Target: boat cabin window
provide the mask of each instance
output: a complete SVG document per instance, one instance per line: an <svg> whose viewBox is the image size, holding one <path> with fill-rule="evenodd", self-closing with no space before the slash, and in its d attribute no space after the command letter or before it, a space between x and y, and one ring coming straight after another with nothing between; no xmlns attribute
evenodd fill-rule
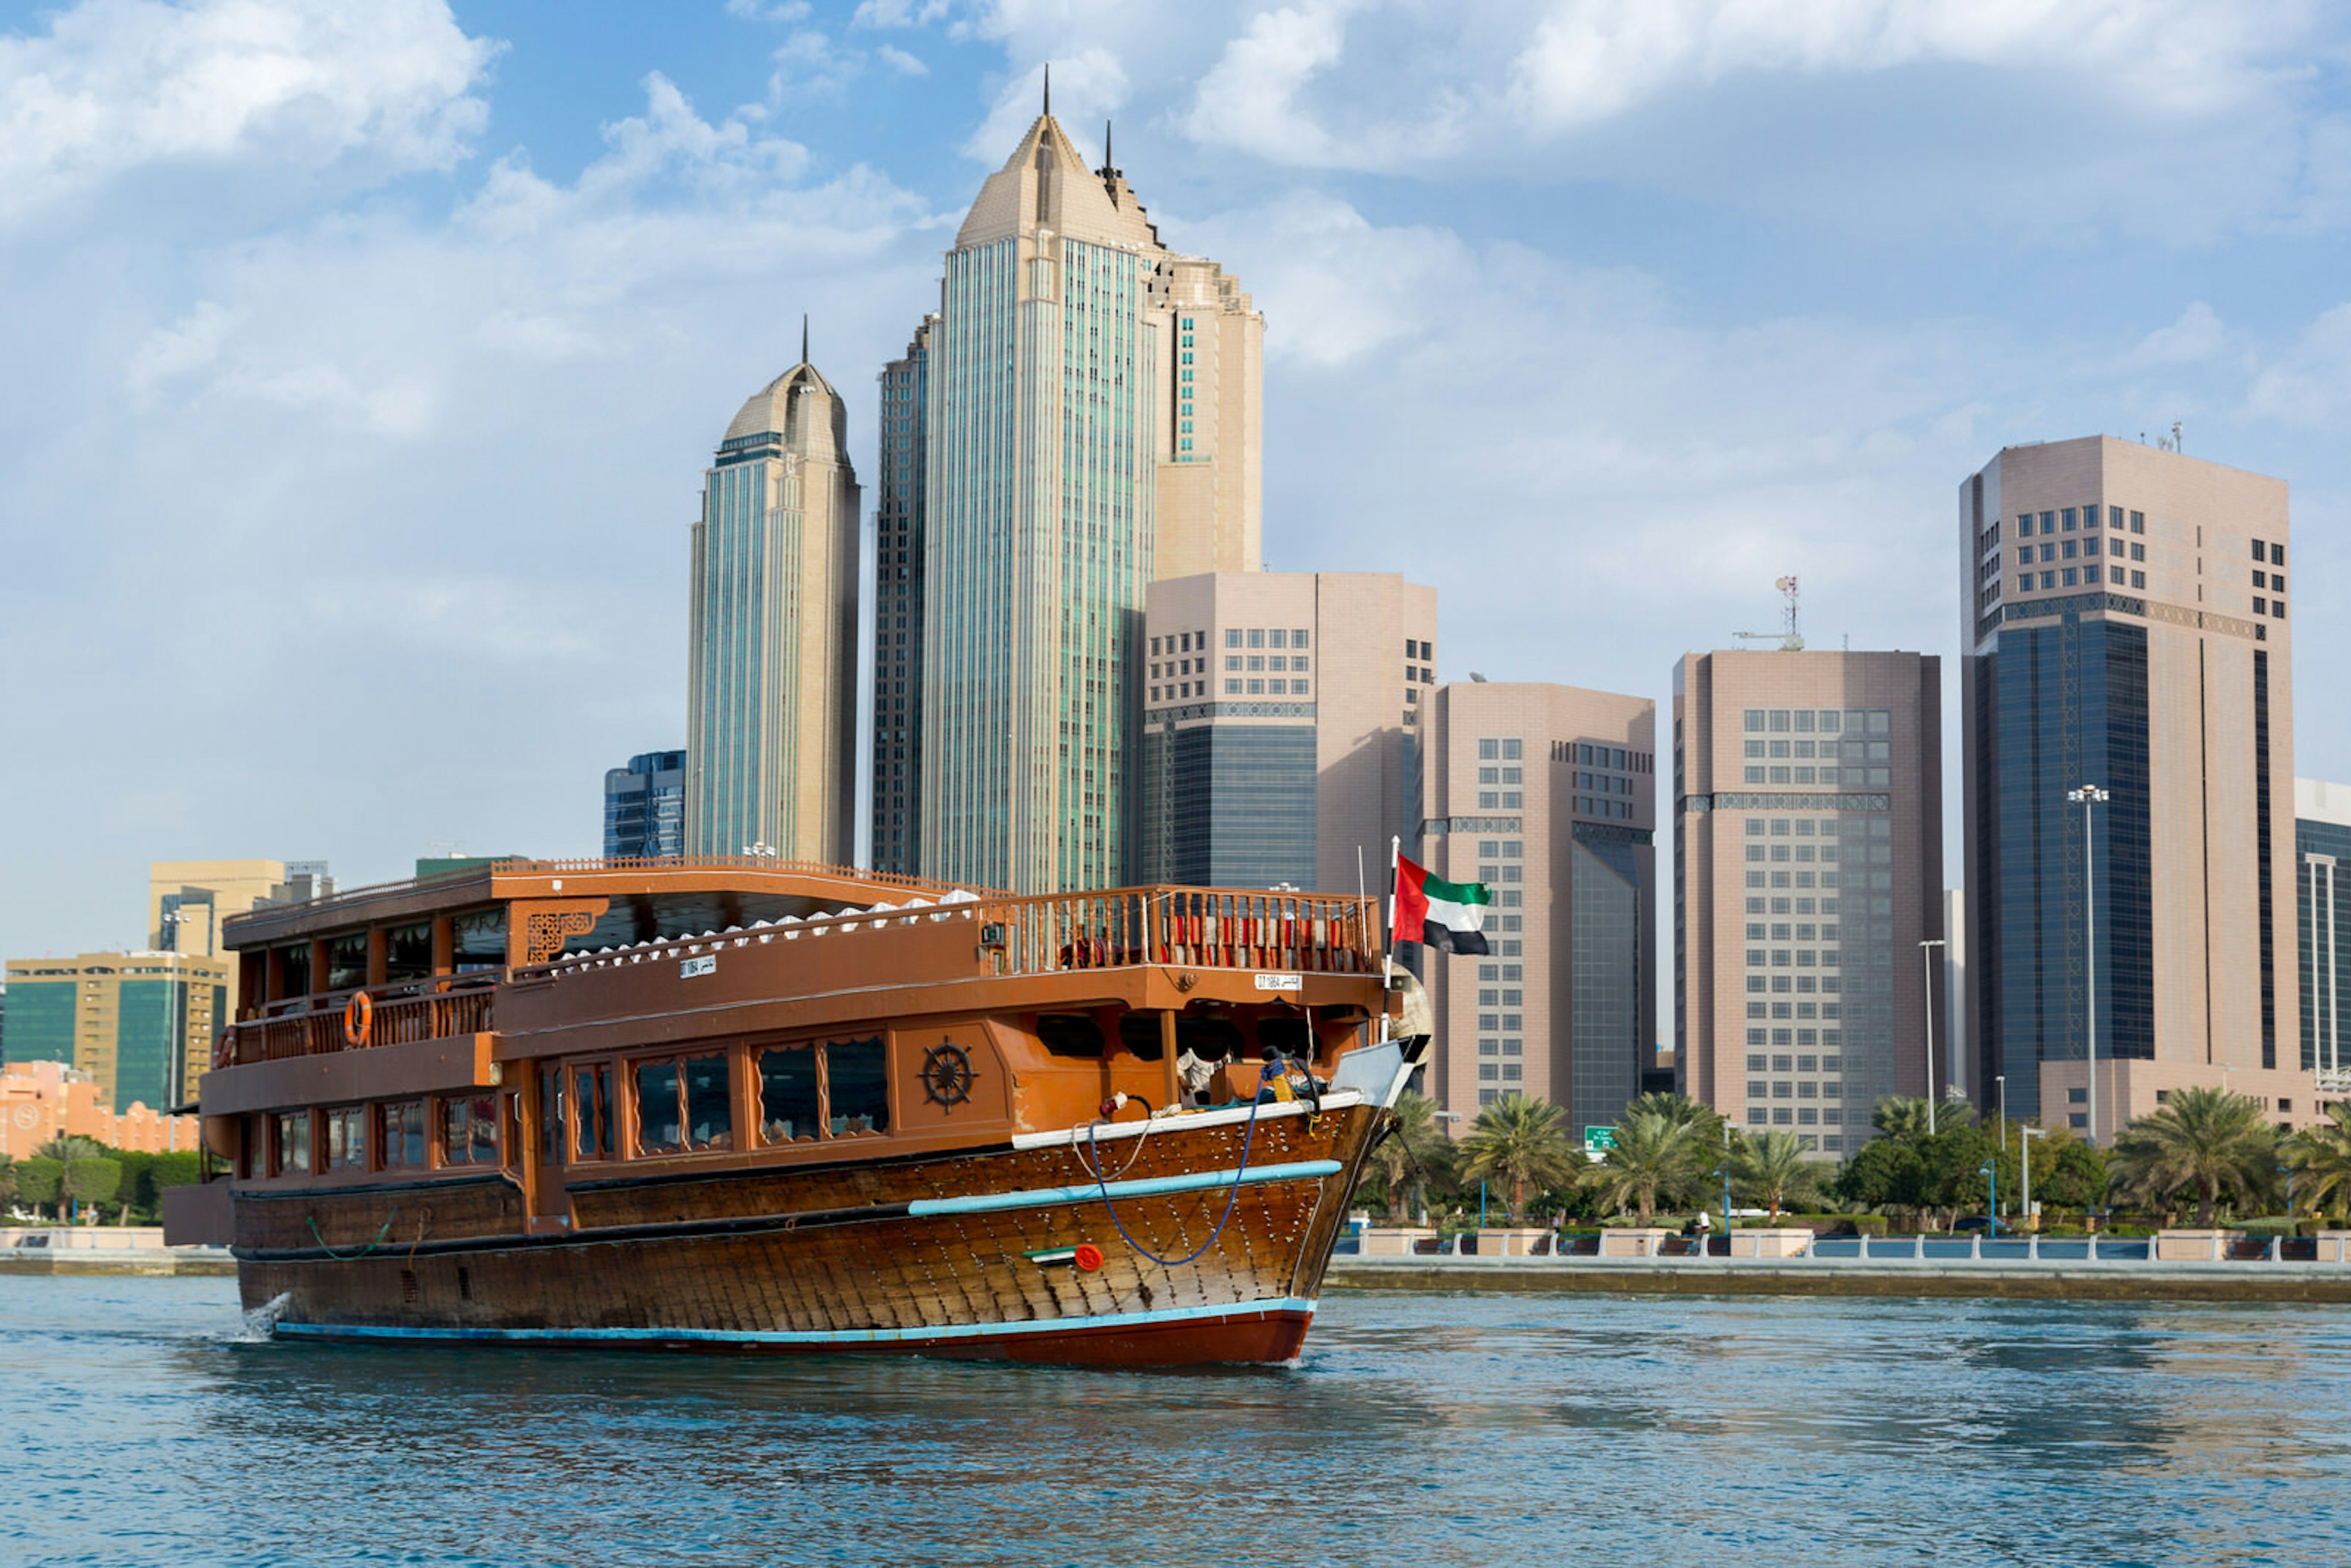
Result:
<svg viewBox="0 0 2351 1568"><path fill-rule="evenodd" d="M1215 1061L1239 1059L1246 1055L1245 1042L1238 1027L1230 1019L1217 1016L1195 1016L1187 1014L1178 1018L1177 1035L1179 1053L1188 1052L1204 1061Z"/></svg>
<svg viewBox="0 0 2351 1568"><path fill-rule="evenodd" d="M1118 1023L1121 1046L1129 1053L1144 1060L1156 1061L1162 1058L1163 1049L1160 1031L1162 1014L1155 1010L1130 1010L1122 1014Z"/></svg>
<svg viewBox="0 0 2351 1568"><path fill-rule="evenodd" d="M864 1040L829 1042L826 1047L829 1127L833 1136L886 1132L888 1126L886 1051L883 1040L877 1037Z"/></svg>
<svg viewBox="0 0 2351 1568"><path fill-rule="evenodd" d="M1100 1057L1103 1051L1103 1036L1099 1023L1091 1014L1040 1014L1036 1031L1050 1055L1065 1057Z"/></svg>
<svg viewBox="0 0 2351 1568"><path fill-rule="evenodd" d="M322 1114L325 1135L325 1169L329 1171L367 1169L364 1107L355 1105L329 1108Z"/></svg>
<svg viewBox="0 0 2351 1568"><path fill-rule="evenodd" d="M276 950L282 965L283 987L280 996L290 998L307 996L310 991L310 947L306 942L284 946Z"/></svg>
<svg viewBox="0 0 2351 1568"><path fill-rule="evenodd" d="M653 1155L732 1148L729 1057L718 1054L636 1063L637 1149L641 1154Z"/></svg>
<svg viewBox="0 0 2351 1568"><path fill-rule="evenodd" d="M421 1098L384 1103L379 1107L379 1138L383 1169L423 1168L428 1163L425 1103Z"/></svg>
<svg viewBox="0 0 2351 1568"><path fill-rule="evenodd" d="M306 1110L278 1113L273 1118L271 1175L311 1175L311 1112Z"/></svg>
<svg viewBox="0 0 2351 1568"><path fill-rule="evenodd" d="M820 1119L816 1051L812 1045L802 1044L765 1050L758 1058L761 1107L761 1142L771 1145L814 1139L819 1135Z"/></svg>
<svg viewBox="0 0 2351 1568"><path fill-rule="evenodd" d="M266 1148L266 1119L260 1116L247 1116L239 1120L240 1135L236 1153L235 1176L241 1179L250 1179L264 1173L258 1169L262 1151Z"/></svg>
<svg viewBox="0 0 2351 1568"><path fill-rule="evenodd" d="M507 953L507 912L503 906L458 915L453 918L453 962L456 973L505 967Z"/></svg>
<svg viewBox="0 0 2351 1568"><path fill-rule="evenodd" d="M387 933L387 954L386 978L390 983L429 977L433 972L432 925L427 922L391 928Z"/></svg>
<svg viewBox="0 0 2351 1568"><path fill-rule="evenodd" d="M500 1162L497 1097L494 1094L446 1099L443 1103L444 1164L447 1166L496 1165Z"/></svg>
<svg viewBox="0 0 2351 1568"><path fill-rule="evenodd" d="M1257 1035L1260 1046L1273 1046L1285 1056L1301 1060L1311 1060L1314 1053L1314 1043L1303 1014L1284 1014L1263 1015L1258 1019Z"/></svg>
<svg viewBox="0 0 2351 1568"><path fill-rule="evenodd" d="M325 990L339 991L360 988L367 984L367 934L362 931L331 937L328 945L328 971Z"/></svg>
<svg viewBox="0 0 2351 1568"><path fill-rule="evenodd" d="M571 1068L574 1116L572 1158L580 1161L612 1158L613 1152L611 1070L608 1063Z"/></svg>
<svg viewBox="0 0 2351 1568"><path fill-rule="evenodd" d="M566 1114L565 1095L566 1070L559 1064L548 1063L540 1066L538 1132L538 1156L541 1166L553 1166L562 1163L565 1142Z"/></svg>

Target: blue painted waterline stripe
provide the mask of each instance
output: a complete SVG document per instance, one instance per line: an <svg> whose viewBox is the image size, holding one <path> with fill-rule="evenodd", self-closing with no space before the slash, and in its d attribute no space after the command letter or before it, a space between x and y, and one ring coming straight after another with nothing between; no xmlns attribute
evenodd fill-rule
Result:
<svg viewBox="0 0 2351 1568"><path fill-rule="evenodd" d="M1154 1177L912 1201L906 1207L910 1218L988 1212L1027 1207L1172 1195L1242 1185L1320 1178L1338 1173L1343 1168L1338 1161L1315 1160Z"/></svg>
<svg viewBox="0 0 2351 1568"><path fill-rule="evenodd" d="M924 1328L826 1331L739 1331L678 1328L475 1328L277 1322L274 1333L293 1337L496 1342L692 1342L791 1344L858 1344L980 1339L1255 1316L1270 1312L1315 1312L1315 1299L1284 1297L1223 1306L1184 1307L1020 1322L942 1325Z"/></svg>

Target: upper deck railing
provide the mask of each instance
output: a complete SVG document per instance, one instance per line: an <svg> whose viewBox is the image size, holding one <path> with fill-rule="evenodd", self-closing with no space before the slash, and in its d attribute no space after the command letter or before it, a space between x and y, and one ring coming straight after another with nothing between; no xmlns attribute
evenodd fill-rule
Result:
<svg viewBox="0 0 2351 1568"><path fill-rule="evenodd" d="M271 1015L234 1024L225 1030L215 1050L214 1066L219 1068L389 1044L401 1044L486 1032L492 1029L495 988L504 972L488 970L328 992L271 1004ZM355 1040L350 999L363 991L368 998L366 1029Z"/></svg>
<svg viewBox="0 0 2351 1568"><path fill-rule="evenodd" d="M555 977L654 959L692 956L723 947L823 939L837 933L954 921L969 925L975 945L997 975L1025 976L1137 965L1348 974L1376 973L1382 962L1375 907L1368 898L1280 892L1147 887L1092 893L1027 895L956 894L936 903L922 900L805 919L792 918L561 956L548 963L515 970L517 977Z"/></svg>
<svg viewBox="0 0 2351 1568"><path fill-rule="evenodd" d="M1369 898L1280 892L1148 887L1122 890L1026 896L964 894L802 920L791 917L718 933L677 936L592 953L579 952L511 972L515 977L559 977L616 965L739 946L823 938L838 933L954 921L967 925L985 963L998 976L1031 976L1139 965L1322 974L1372 974L1381 969L1380 926ZM491 1031L495 990L507 971L489 969L322 993L269 1004L267 1016L234 1024L224 1034L214 1064L222 1067ZM367 1026L357 1030L350 998L365 992Z"/></svg>

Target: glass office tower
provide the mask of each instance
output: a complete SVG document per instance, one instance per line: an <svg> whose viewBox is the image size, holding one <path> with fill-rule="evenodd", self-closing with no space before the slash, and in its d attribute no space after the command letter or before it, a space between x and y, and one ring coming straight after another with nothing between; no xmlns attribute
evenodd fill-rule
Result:
<svg viewBox="0 0 2351 1568"><path fill-rule="evenodd" d="M2289 541L2284 483L2137 443L2098 437L2008 448L1960 486L1959 499L1967 646L1962 675L1969 998L1980 1104L2005 1098L2011 1113L2109 1140L2119 1127L2186 1086L2228 1087L2292 1126L2315 1114L2313 1090L2297 1057L2302 1003L2295 969ZM2085 785L2105 792L2088 806L2068 798Z"/></svg>
<svg viewBox="0 0 2351 1568"><path fill-rule="evenodd" d="M846 404L805 359L747 401L726 433L705 480L703 514L693 527L684 830L688 852L698 855L772 854L785 859L847 865L854 853L859 488L846 451Z"/></svg>

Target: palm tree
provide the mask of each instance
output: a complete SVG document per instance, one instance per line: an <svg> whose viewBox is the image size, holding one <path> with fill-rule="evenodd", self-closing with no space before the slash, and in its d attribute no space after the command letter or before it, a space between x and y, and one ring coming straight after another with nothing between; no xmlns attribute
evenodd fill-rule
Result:
<svg viewBox="0 0 2351 1568"><path fill-rule="evenodd" d="M1372 1159L1373 1167L1384 1177L1388 1197L1388 1217L1393 1221L1401 1220L1411 1191L1424 1181L1446 1159L1449 1143L1434 1120L1435 1103L1427 1097L1408 1090L1400 1095L1394 1109L1397 1129L1380 1144Z"/></svg>
<svg viewBox="0 0 2351 1568"><path fill-rule="evenodd" d="M1889 1095L1876 1100L1872 1117L1873 1124L1880 1134L1890 1139L1914 1139L1927 1135L1928 1118L1928 1100Z"/></svg>
<svg viewBox="0 0 2351 1568"><path fill-rule="evenodd" d="M2198 1225L2209 1228L2220 1196L2231 1194L2250 1201L2269 1188L2276 1164L2277 1134L2253 1101L2216 1087L2175 1091L2168 1103L2131 1122L2116 1141L2114 1157L2117 1186L2128 1196L2151 1207L2168 1207L2178 1194L2191 1187L2198 1197Z"/></svg>
<svg viewBox="0 0 2351 1568"><path fill-rule="evenodd" d="M1577 1175L1583 1155L1564 1132L1564 1113L1560 1106L1512 1092L1482 1110L1460 1148L1467 1159L1462 1171L1464 1180L1498 1180L1509 1192L1510 1219L1516 1224L1522 1216L1529 1189L1562 1185Z"/></svg>
<svg viewBox="0 0 2351 1568"><path fill-rule="evenodd" d="M1783 1204L1792 1196L1812 1197L1819 1171L1798 1135L1785 1132L1763 1131L1747 1134L1734 1156L1733 1174L1746 1186L1750 1196L1760 1197L1767 1204L1772 1219L1777 1220Z"/></svg>
<svg viewBox="0 0 2351 1568"><path fill-rule="evenodd" d="M1636 1207L1640 1225L1649 1226L1661 1193L1669 1194L1692 1178L1708 1155L1707 1145L1692 1134L1690 1127L1656 1112L1628 1113L1617 1125L1614 1145L1606 1151L1604 1164L1590 1167L1585 1178L1615 1207Z"/></svg>
<svg viewBox="0 0 2351 1568"><path fill-rule="evenodd" d="M2285 1142L2288 1161L2301 1184L2301 1191L2313 1214L2324 1213L2332 1203L2351 1203L2351 1103L2336 1102L2327 1105L2328 1124L2306 1129Z"/></svg>

